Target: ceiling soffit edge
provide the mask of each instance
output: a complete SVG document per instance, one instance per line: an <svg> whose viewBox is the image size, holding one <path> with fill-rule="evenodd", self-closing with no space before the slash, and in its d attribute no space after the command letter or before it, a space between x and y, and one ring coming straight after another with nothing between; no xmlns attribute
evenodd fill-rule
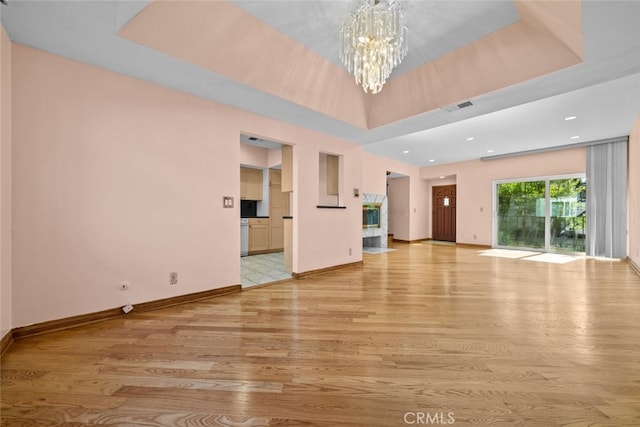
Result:
<svg viewBox="0 0 640 427"><path fill-rule="evenodd" d="M153 1L119 30L118 35L124 38L272 95L289 101L363 129L367 128L364 94L358 86L354 84L353 77L343 68L331 62L286 36L230 2L163 2Z"/></svg>
<svg viewBox="0 0 640 427"><path fill-rule="evenodd" d="M519 21L441 57L388 82L382 92L369 99L367 125L372 129L462 102L572 66L582 63L582 23L580 3L575 1L561 2L534 2L526 0L516 1L520 17ZM554 22L543 25L539 24L549 15L554 15ZM571 30L557 28L563 22L570 23Z"/></svg>
<svg viewBox="0 0 640 427"><path fill-rule="evenodd" d="M521 16L535 25L546 29L557 38L560 43L562 43L579 57L584 59L584 42L582 26L582 0L544 1L516 0L516 6Z"/></svg>
<svg viewBox="0 0 640 427"><path fill-rule="evenodd" d="M579 1L541 2L518 0L516 4L521 20L387 82L383 91L375 95L365 94L345 69L322 57L229 2L152 2L120 29L119 36L270 94L363 129L373 129L461 102L577 64L582 61L581 7ZM213 15L219 25L211 26Z"/></svg>

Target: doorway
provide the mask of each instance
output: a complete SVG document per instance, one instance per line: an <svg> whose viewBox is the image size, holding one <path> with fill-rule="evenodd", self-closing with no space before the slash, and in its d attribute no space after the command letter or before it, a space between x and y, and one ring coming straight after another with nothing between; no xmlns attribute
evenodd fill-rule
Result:
<svg viewBox="0 0 640 427"><path fill-rule="evenodd" d="M432 189L432 240L456 242L456 185L447 185L443 186L434 186Z"/></svg>
<svg viewBox="0 0 640 427"><path fill-rule="evenodd" d="M283 144L256 137L241 134L240 141L241 193L240 226L241 248L241 262L241 283L243 288L292 278L285 261L285 242L284 217L290 215L290 192L283 192Z"/></svg>
<svg viewBox="0 0 640 427"><path fill-rule="evenodd" d="M387 178L386 193L388 206L387 213L387 241L391 240L410 241L411 237L410 228L411 216L410 218L411 204L410 177L397 172L387 171Z"/></svg>

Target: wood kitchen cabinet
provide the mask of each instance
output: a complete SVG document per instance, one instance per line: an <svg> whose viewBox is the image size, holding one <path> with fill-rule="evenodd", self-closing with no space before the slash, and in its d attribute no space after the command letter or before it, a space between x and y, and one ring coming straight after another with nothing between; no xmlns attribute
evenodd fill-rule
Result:
<svg viewBox="0 0 640 427"><path fill-rule="evenodd" d="M263 171L260 169L241 167L241 180L240 197L244 200L263 200Z"/></svg>
<svg viewBox="0 0 640 427"><path fill-rule="evenodd" d="M269 225L269 218L249 218L249 235L248 250L249 254L255 253L264 252L269 250L269 236L270 232Z"/></svg>
<svg viewBox="0 0 640 427"><path fill-rule="evenodd" d="M284 233L283 216L289 215L290 207L290 193L282 191L281 184L282 171L270 168L269 172L270 182L269 212L270 248L273 251L281 251L284 247Z"/></svg>
<svg viewBox="0 0 640 427"><path fill-rule="evenodd" d="M282 145L282 155L281 178L281 191L286 193L293 192L293 147L289 145Z"/></svg>

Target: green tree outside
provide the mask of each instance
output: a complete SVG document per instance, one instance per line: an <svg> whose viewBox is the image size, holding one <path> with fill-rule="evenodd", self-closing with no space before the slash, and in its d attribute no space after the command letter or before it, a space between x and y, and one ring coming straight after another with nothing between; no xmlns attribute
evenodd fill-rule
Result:
<svg viewBox="0 0 640 427"><path fill-rule="evenodd" d="M525 248L545 248L545 200L546 180L526 181L504 183L498 184L498 245ZM580 178L549 180L549 191L551 207L551 217L550 228L552 249L567 251L584 251L584 231L586 223L585 206L586 184L584 180Z"/></svg>

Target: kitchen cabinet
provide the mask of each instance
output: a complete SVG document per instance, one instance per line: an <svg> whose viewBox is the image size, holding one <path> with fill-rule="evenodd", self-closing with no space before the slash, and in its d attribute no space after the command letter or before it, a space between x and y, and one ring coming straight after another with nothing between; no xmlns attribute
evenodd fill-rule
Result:
<svg viewBox="0 0 640 427"><path fill-rule="evenodd" d="M293 146L287 145L282 145L282 164L281 169L282 173L281 180L281 191L286 193L293 192Z"/></svg>
<svg viewBox="0 0 640 427"><path fill-rule="evenodd" d="M281 183L281 170L269 169L269 176L270 189L269 194L269 209L270 249L274 251L283 250L284 246L283 216L289 215L290 205L289 201L290 193L286 192L282 192Z"/></svg>
<svg viewBox="0 0 640 427"><path fill-rule="evenodd" d="M241 180L240 197L244 200L263 200L263 171L260 169L241 167Z"/></svg>
<svg viewBox="0 0 640 427"><path fill-rule="evenodd" d="M249 254L267 251L269 250L269 236L270 232L269 227L269 218L249 218L249 235L248 250Z"/></svg>

